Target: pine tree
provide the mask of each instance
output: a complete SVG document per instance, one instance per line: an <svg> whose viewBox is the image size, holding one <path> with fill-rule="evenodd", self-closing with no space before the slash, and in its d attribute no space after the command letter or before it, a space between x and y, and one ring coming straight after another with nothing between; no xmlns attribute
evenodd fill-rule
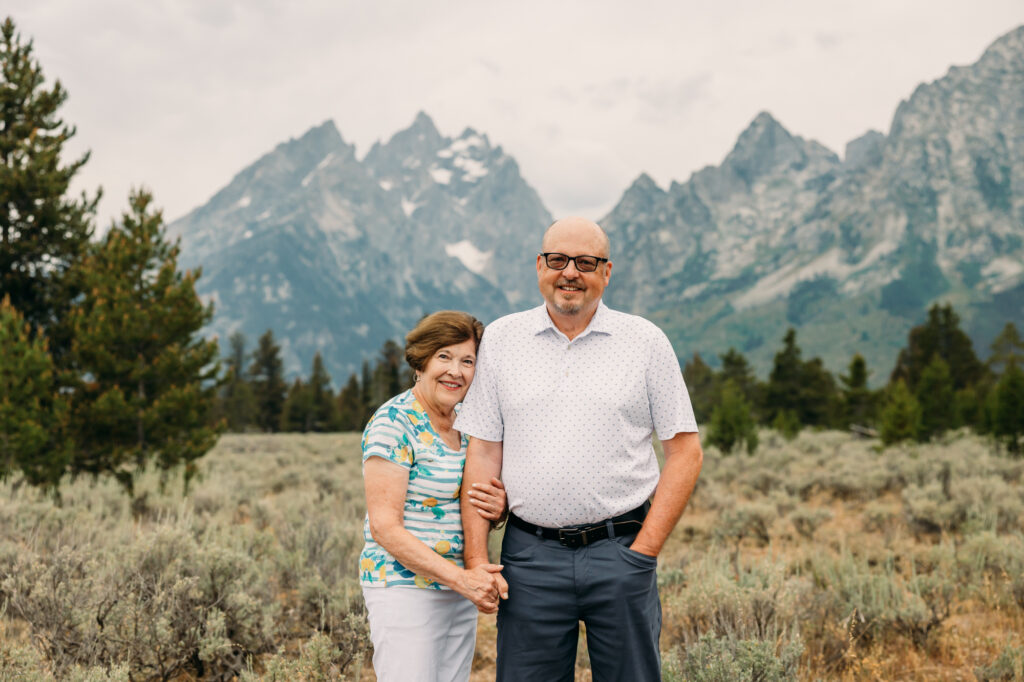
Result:
<svg viewBox="0 0 1024 682"><path fill-rule="evenodd" d="M783 349L776 354L764 394L763 412L772 421L781 411L793 411L802 425L827 426L835 421L837 394L833 377L825 368L819 357L806 362L801 359L801 351L796 342L796 331L790 327L785 336Z"/></svg>
<svg viewBox="0 0 1024 682"><path fill-rule="evenodd" d="M921 413L921 426L917 437L923 442L941 435L949 428L956 427L955 394L949 367L943 359L936 354L921 374L915 394Z"/></svg>
<svg viewBox="0 0 1024 682"><path fill-rule="evenodd" d="M28 325L10 303L10 298L5 295L0 305L0 481L20 471L30 484L55 489L66 469L70 454L70 442L66 435L67 404L53 386L53 368L45 337L30 335Z"/></svg>
<svg viewBox="0 0 1024 682"><path fill-rule="evenodd" d="M333 392L330 387L331 378L325 368L321 354L317 352L314 356L310 375L309 388L311 395L311 421L310 430L321 432L336 430L338 426L338 409Z"/></svg>
<svg viewBox="0 0 1024 682"><path fill-rule="evenodd" d="M708 443L717 447L725 454L731 454L735 447L745 443L748 454L753 454L759 444L755 423L751 414L751 407L742 394L739 388L731 381L726 381L722 388L720 401L712 413L708 437Z"/></svg>
<svg viewBox="0 0 1024 682"><path fill-rule="evenodd" d="M362 431L365 424L365 416L366 409L362 399L363 392L356 374L352 373L344 388L340 391L338 398L338 430L345 431Z"/></svg>
<svg viewBox="0 0 1024 682"><path fill-rule="evenodd" d="M991 354L987 364L988 368L997 375L1001 375L1010 362L1015 362L1018 367L1024 366L1024 342L1021 338L1013 322L1007 322L1000 334L994 339L991 345Z"/></svg>
<svg viewBox="0 0 1024 682"><path fill-rule="evenodd" d="M705 363L699 354L695 352L692 358L685 365L683 369L683 375L696 419L699 424L705 424L709 418L715 401L715 378L713 370Z"/></svg>
<svg viewBox="0 0 1024 682"><path fill-rule="evenodd" d="M236 331L229 339L231 352L227 359L227 374L221 400L221 412L227 423L228 431L241 432L256 422L256 403L252 388L246 377L246 337L240 332Z"/></svg>
<svg viewBox="0 0 1024 682"><path fill-rule="evenodd" d="M873 424L875 419L874 395L867 385L869 375L865 359L858 352L852 358L846 375L840 375L842 408L842 415L845 422L842 426L847 427L854 424L864 426Z"/></svg>
<svg viewBox="0 0 1024 682"><path fill-rule="evenodd" d="M380 358L373 374L372 406L374 410L380 405L403 390L406 383L403 379L401 369L404 362L404 351L395 341L388 339L383 345L380 351Z"/></svg>
<svg viewBox="0 0 1024 682"><path fill-rule="evenodd" d="M880 435L884 444L888 445L905 440L916 439L921 427L921 411L916 399L902 380L898 380L890 385L880 419Z"/></svg>
<svg viewBox="0 0 1024 682"><path fill-rule="evenodd" d="M64 124L57 113L68 95L58 80L48 89L41 67L33 57L33 42L23 42L9 16L0 27L0 174L0 295L9 296L12 304L30 325L33 334L37 328L50 337L50 352L59 359L64 357L69 342L66 328L54 329L57 321L64 318L75 292L64 276L87 250L92 229L92 221L99 197L71 199L66 196L73 177L88 160L88 153L66 165L61 164L62 147L75 133L75 129Z"/></svg>
<svg viewBox="0 0 1024 682"><path fill-rule="evenodd" d="M747 359L740 352L733 348L729 348L727 352L719 356L721 363L721 370L716 376L716 393L720 394L723 386L730 381L734 384L746 401L754 407L760 403L762 390ZM720 396L716 396L716 402L720 400Z"/></svg>
<svg viewBox="0 0 1024 682"><path fill-rule="evenodd" d="M275 432L279 429L288 387L283 377L283 365L280 355L280 348L275 342L272 330L268 329L259 339L257 348L253 352L253 359L249 371L257 408L256 424L264 431Z"/></svg>
<svg viewBox="0 0 1024 682"><path fill-rule="evenodd" d="M900 351L896 365L890 377L890 383L902 379L911 391L916 391L921 375L934 356L938 355L948 366L955 390L975 385L985 378L986 370L974 352L971 340L959 327L959 318L950 305L941 306L937 304L931 307L925 324L912 328L909 334L907 347Z"/></svg>
<svg viewBox="0 0 1024 682"><path fill-rule="evenodd" d="M283 432L300 432L305 433L313 430L313 413L312 394L309 386L300 379L296 379L289 388L282 410L278 429Z"/></svg>
<svg viewBox="0 0 1024 682"><path fill-rule="evenodd" d="M993 435L1004 444L1010 453L1019 456L1024 452L1024 373L1014 360L1009 360L995 390L995 401L993 419Z"/></svg>
<svg viewBox="0 0 1024 682"><path fill-rule="evenodd" d="M95 474L112 473L131 494L136 476L150 462L164 472L183 463L186 486L195 471L194 461L212 447L220 430L207 419L215 398L219 366L217 343L197 336L212 316L212 308L203 305L194 289L200 272L179 272L177 268L178 246L164 241L161 211L151 209L152 196L145 190L136 190L131 193L129 209L72 273L86 295L72 308L69 321L74 335L70 358L76 378L72 415L75 445L72 472Z"/></svg>
<svg viewBox="0 0 1024 682"><path fill-rule="evenodd" d="M771 420L783 410L790 410L797 414L803 424L800 396L802 388L802 366L801 351L796 342L796 331L790 327L784 338L784 347L775 355L765 394L764 412Z"/></svg>
<svg viewBox="0 0 1024 682"><path fill-rule="evenodd" d="M360 424L365 425L369 420L376 408L373 396L373 385L371 369L368 361L364 359L361 369L361 395L362 413L359 419ZM362 425L359 430L362 430Z"/></svg>

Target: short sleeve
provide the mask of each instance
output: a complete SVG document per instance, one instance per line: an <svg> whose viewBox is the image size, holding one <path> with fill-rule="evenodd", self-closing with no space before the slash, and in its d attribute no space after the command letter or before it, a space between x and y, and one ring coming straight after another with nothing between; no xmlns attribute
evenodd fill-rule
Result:
<svg viewBox="0 0 1024 682"><path fill-rule="evenodd" d="M371 457L380 457L408 469L414 465L414 451L409 441L408 430L402 422L399 414L393 408L386 412L380 411L376 413L364 431L362 443L362 461L364 462Z"/></svg>
<svg viewBox="0 0 1024 682"><path fill-rule="evenodd" d="M494 356L495 344L495 335L488 329L484 334L478 352L476 371L472 382L454 424L454 428L465 434L484 440L497 442L503 440L503 423L497 386L497 370Z"/></svg>
<svg viewBox="0 0 1024 682"><path fill-rule="evenodd" d="M697 424L678 360L669 340L661 330L655 328L651 346L651 353L646 376L646 383L653 425L660 440L667 440L679 433L698 432Z"/></svg>

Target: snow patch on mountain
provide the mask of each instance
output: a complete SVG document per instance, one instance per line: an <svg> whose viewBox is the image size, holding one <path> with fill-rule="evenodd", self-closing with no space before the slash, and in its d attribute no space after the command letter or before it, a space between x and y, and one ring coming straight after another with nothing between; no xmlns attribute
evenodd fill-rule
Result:
<svg viewBox="0 0 1024 682"><path fill-rule="evenodd" d="M448 256L456 258L469 270L477 274L482 274L487 267L493 255L493 251L482 252L478 249L468 240L463 240L453 244L449 244L445 246L445 251Z"/></svg>
<svg viewBox="0 0 1024 682"><path fill-rule="evenodd" d="M481 161L465 156L457 156L452 163L464 173L464 180L468 182L474 182L488 174L488 170Z"/></svg>
<svg viewBox="0 0 1024 682"><path fill-rule="evenodd" d="M449 184L452 176L452 171L447 169L441 168L434 166L428 171L434 181L439 184Z"/></svg>
<svg viewBox="0 0 1024 682"><path fill-rule="evenodd" d="M404 213L407 217L412 216L415 211L419 206L419 204L415 202L409 200L403 197L401 201L401 206Z"/></svg>

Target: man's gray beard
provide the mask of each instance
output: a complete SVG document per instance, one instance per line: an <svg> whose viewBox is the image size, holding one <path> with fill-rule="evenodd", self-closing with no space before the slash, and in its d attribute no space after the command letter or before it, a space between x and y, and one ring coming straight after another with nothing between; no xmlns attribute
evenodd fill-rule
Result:
<svg viewBox="0 0 1024 682"><path fill-rule="evenodd" d="M577 304L565 305L561 305L555 300L551 304L559 314L566 315L574 315L582 311L583 304L582 302Z"/></svg>

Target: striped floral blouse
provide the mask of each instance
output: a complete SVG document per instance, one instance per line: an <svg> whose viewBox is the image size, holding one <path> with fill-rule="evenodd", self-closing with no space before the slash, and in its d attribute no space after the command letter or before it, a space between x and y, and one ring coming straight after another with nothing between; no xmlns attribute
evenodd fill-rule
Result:
<svg viewBox="0 0 1024 682"><path fill-rule="evenodd" d="M409 389L384 403L375 413L364 430L362 442L362 462L371 457L380 457L406 468L410 474L404 509L404 527L440 555L459 566L463 565L463 538L460 508L460 493L468 436L462 435L460 450L456 451L448 447L433 428L425 410ZM370 587L416 587L428 589L450 589L428 578L414 574L372 539L368 515L364 521L364 547L359 559L360 584Z"/></svg>

